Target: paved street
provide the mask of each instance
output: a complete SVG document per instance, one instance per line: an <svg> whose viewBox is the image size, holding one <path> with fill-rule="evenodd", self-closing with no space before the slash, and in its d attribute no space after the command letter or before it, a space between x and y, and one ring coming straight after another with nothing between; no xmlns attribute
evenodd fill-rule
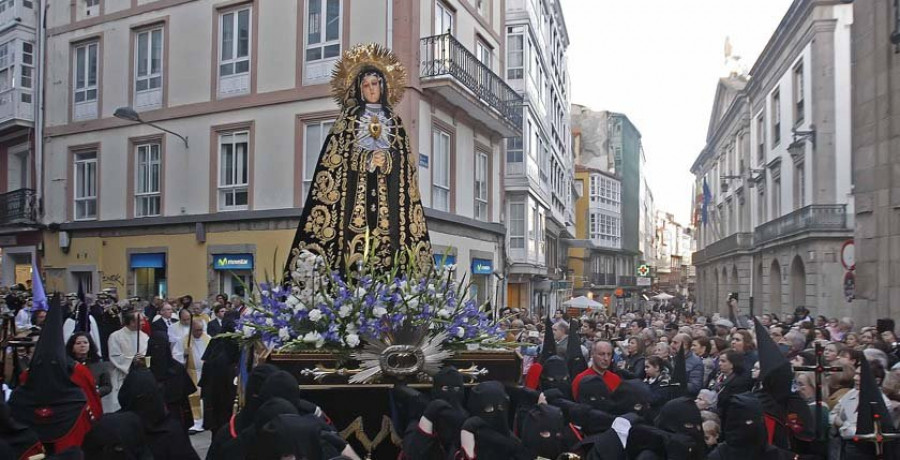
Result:
<svg viewBox="0 0 900 460"><path fill-rule="evenodd" d="M204 432L191 436L191 442L194 448L197 452L201 459L205 459L208 451L211 440L212 435L210 431L204 431Z"/></svg>

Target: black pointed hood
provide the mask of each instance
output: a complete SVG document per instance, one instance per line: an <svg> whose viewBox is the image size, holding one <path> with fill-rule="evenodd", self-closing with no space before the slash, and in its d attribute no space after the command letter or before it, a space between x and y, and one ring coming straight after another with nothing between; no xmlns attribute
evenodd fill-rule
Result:
<svg viewBox="0 0 900 460"><path fill-rule="evenodd" d="M874 378L869 364L867 360L862 360L860 364L860 380L859 397L856 434L865 435L874 433L874 422L877 416L880 419L882 432L889 433L897 433L892 418L885 404L882 392Z"/></svg>
<svg viewBox="0 0 900 460"><path fill-rule="evenodd" d="M506 436L509 432L509 421L510 399L501 383L496 381L486 381L479 384L472 388L467 401L468 411L471 416L477 416L481 418L494 430Z"/></svg>
<svg viewBox="0 0 900 460"><path fill-rule="evenodd" d="M83 287L82 283L79 281L77 296L79 304L76 309L75 320L75 332L90 332L89 309Z"/></svg>
<svg viewBox="0 0 900 460"><path fill-rule="evenodd" d="M760 366L759 380L763 386L763 390L771 396L777 403L785 404L790 395L793 377L793 371L790 363L757 318L754 322Z"/></svg>
<svg viewBox="0 0 900 460"><path fill-rule="evenodd" d="M569 372L565 360L555 355L548 358L543 365L540 377L540 390L545 391L554 388L559 389L564 395L569 396L571 392L571 381L569 377Z"/></svg>
<svg viewBox="0 0 900 460"><path fill-rule="evenodd" d="M574 319L570 324L568 335L566 354L566 360L571 381L579 374L587 369L587 364L582 350L580 337L578 331L580 325Z"/></svg>
<svg viewBox="0 0 900 460"><path fill-rule="evenodd" d="M541 353L539 359L539 363L543 364L552 356L556 355L556 344L552 330L552 323L548 314L545 320L544 325L545 325L544 332L544 339L542 345Z"/></svg>
<svg viewBox="0 0 900 460"><path fill-rule="evenodd" d="M465 396L464 378L455 366L445 366L438 371L433 378L432 392L431 393L433 399L441 399L446 401L456 408L460 409L464 406Z"/></svg>
<svg viewBox="0 0 900 460"><path fill-rule="evenodd" d="M577 402L583 404L589 405L592 409L608 410L613 403L610 397L610 391L603 378L598 375L590 375L580 380Z"/></svg>
<svg viewBox="0 0 900 460"><path fill-rule="evenodd" d="M50 300L49 311L29 368L27 382L14 390L9 402L13 416L17 420L33 428L43 442L51 442L67 434L76 423L85 409L87 402L86 394L70 379L69 359L66 353L62 330L64 311L58 295L54 295Z"/></svg>
<svg viewBox="0 0 900 460"><path fill-rule="evenodd" d="M685 346L682 342L681 346L675 356L673 366L673 372L669 384L672 388L672 396L679 396L685 394L687 391L687 377L685 351Z"/></svg>

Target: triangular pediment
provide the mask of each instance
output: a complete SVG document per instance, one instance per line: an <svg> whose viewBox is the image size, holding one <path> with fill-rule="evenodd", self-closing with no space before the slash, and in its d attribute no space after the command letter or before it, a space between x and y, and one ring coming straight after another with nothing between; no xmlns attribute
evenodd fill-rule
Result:
<svg viewBox="0 0 900 460"><path fill-rule="evenodd" d="M722 119L731 105L747 84L747 78L742 76L729 76L731 77L720 78L717 87L709 122L707 138L707 143L711 140Z"/></svg>

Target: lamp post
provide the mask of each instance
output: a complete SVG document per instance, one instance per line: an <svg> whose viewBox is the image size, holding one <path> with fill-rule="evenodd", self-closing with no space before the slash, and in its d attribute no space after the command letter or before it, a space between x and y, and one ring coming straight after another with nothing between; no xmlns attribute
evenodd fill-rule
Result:
<svg viewBox="0 0 900 460"><path fill-rule="evenodd" d="M796 159L798 157L802 156L805 152L805 141L809 140L811 144L815 147L816 139L816 130L814 125L810 125L809 130L802 131L794 129L792 131L793 137L793 141L787 148L788 151L792 158Z"/></svg>
<svg viewBox="0 0 900 460"><path fill-rule="evenodd" d="M189 148L188 138L177 133L142 119L138 113L131 107L120 107L115 110L114 115L117 118L142 124L145 124L162 131L174 135L183 141L186 149Z"/></svg>

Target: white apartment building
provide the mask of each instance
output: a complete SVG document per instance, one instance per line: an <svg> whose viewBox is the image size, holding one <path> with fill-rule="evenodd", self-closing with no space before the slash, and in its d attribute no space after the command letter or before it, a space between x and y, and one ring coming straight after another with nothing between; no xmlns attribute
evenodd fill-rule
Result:
<svg viewBox="0 0 900 460"><path fill-rule="evenodd" d="M493 301L504 294L493 273L502 270L506 231L502 221L503 138L521 135L521 97L504 83L506 47L503 2L494 0L172 0L76 0L53 5L48 14L46 150L44 223L52 230L43 237L48 289L71 289L79 280L141 296L160 294L205 296L241 292L240 284L277 275L285 260L323 141L338 113L328 86L332 67L343 51L359 43L377 42L392 49L406 66L410 78L403 101L395 109L403 118L419 168L420 187L437 259L458 265L457 277L468 271L476 298ZM117 109L131 106L141 119L176 134L114 116Z"/></svg>
<svg viewBox="0 0 900 460"><path fill-rule="evenodd" d="M572 153L569 109L570 87L566 55L569 39L559 0L506 0L505 30L507 44L506 81L524 97L521 135L507 139L504 184L508 220L507 261L508 305L536 312L557 309L571 292L571 281L567 279L567 250L563 239L574 238L574 165Z"/></svg>
<svg viewBox="0 0 900 460"><path fill-rule="evenodd" d="M34 136L40 95L36 88L38 80L39 63L37 26L43 2L24 0L0 0L0 284L7 286L16 283L26 284L31 278L32 262L36 256L41 239L38 212L40 202Z"/></svg>
<svg viewBox="0 0 900 460"><path fill-rule="evenodd" d="M700 308L709 311L724 310L727 292L739 292L739 307L746 313L752 295L756 315L762 312L787 313L802 305L813 313L839 317L848 305L843 290L845 271L839 259L842 246L852 235L854 208L851 175L851 81L850 31L853 20L853 5L820 0L795 0L750 72L749 79L736 73L720 80L710 120L707 144L691 168L697 179L697 190L709 189L708 199L702 197L694 204L701 207L706 201L707 221L699 224L698 250L693 256L698 278Z"/></svg>

